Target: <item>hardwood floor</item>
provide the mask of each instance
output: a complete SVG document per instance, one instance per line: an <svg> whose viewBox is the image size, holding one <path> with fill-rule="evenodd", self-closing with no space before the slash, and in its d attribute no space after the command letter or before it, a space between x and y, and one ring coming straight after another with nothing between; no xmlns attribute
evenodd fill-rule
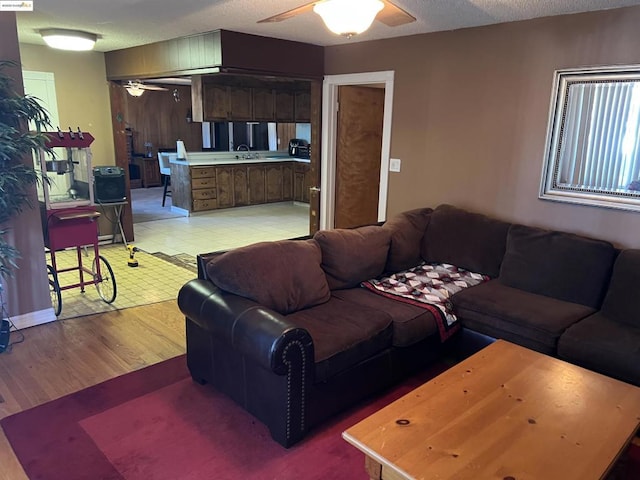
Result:
<svg viewBox="0 0 640 480"><path fill-rule="evenodd" d="M185 353L184 317L173 300L85 317L59 321L23 330L25 341L16 345L9 351L0 354L0 419L4 417L115 377L176 356ZM23 480L27 479L3 433L0 430L0 480ZM12 342L20 335L14 331L11 336Z"/></svg>

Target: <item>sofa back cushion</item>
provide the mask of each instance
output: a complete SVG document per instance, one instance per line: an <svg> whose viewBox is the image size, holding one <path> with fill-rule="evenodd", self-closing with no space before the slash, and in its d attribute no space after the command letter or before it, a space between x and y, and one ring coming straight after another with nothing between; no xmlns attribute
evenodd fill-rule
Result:
<svg viewBox="0 0 640 480"><path fill-rule="evenodd" d="M385 268L385 271L394 273L408 269L418 265L421 261L420 248L422 239L429 223L431 212L434 210L430 208L422 208L408 211L399 214L387 221L382 227L390 231L391 241Z"/></svg>
<svg viewBox="0 0 640 480"><path fill-rule="evenodd" d="M282 314L286 314L329 301L330 293L326 278L321 266L321 251L319 245L313 240L297 241L289 240L270 242L262 242L229 251L210 260L206 266L208 278L223 290L251 299Z"/></svg>
<svg viewBox="0 0 640 480"><path fill-rule="evenodd" d="M329 288L333 290L356 287L360 282L379 276L384 270L389 248L391 235L389 230L378 226L367 226L351 229L319 230L314 236L322 251L322 268L326 274Z"/></svg>
<svg viewBox="0 0 640 480"><path fill-rule="evenodd" d="M422 241L421 254L426 262L448 263L473 272L480 273L493 277L497 277L500 271L500 266L505 250L507 234L510 224L506 222L490 218L484 215L467 211L450 205L440 205L431 214L429 223Z"/></svg>
<svg viewBox="0 0 640 480"><path fill-rule="evenodd" d="M618 256L614 264L613 271L609 287L602 305L602 313L608 317L620 322L640 328L640 298L638 294L640 282L640 249L628 249L621 252Z"/></svg>
<svg viewBox="0 0 640 480"><path fill-rule="evenodd" d="M611 243L562 232L552 231L521 225L513 225L509 231L506 251L500 272L500 281L505 285L530 292L596 308L600 307L610 276L617 252Z"/></svg>

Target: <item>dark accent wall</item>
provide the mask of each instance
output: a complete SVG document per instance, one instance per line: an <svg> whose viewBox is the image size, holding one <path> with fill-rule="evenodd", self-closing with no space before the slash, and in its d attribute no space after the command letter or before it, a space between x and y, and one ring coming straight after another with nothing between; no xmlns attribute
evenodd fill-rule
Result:
<svg viewBox="0 0 640 480"><path fill-rule="evenodd" d="M621 246L640 247L640 214L629 212L539 200L538 196L543 160L553 74L555 69L593 65L640 64L640 6L588 13L560 16L460 30L329 47L325 48L325 74L337 74L389 70L395 71L391 157L402 159L402 172L390 173L388 215L419 206L448 202L512 221L575 232L610 240Z"/></svg>
<svg viewBox="0 0 640 480"><path fill-rule="evenodd" d="M227 72L239 72L300 78L322 78L323 72L324 48L319 46L303 43L222 30L210 32L105 53L107 76L110 80L145 78L155 78L171 75L185 75Z"/></svg>

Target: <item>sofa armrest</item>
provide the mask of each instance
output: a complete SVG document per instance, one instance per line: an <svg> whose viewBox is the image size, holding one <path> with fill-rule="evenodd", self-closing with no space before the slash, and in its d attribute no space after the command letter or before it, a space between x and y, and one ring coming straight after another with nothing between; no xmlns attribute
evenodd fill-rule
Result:
<svg viewBox="0 0 640 480"><path fill-rule="evenodd" d="M184 285L180 290L178 296L178 306L188 319L192 321L242 354L254 360L263 367L279 375L287 374L291 346L295 346L295 351L303 353L303 358L314 359L314 348L310 334L304 329L297 326L278 313L246 298L223 291L209 280L195 279Z"/></svg>

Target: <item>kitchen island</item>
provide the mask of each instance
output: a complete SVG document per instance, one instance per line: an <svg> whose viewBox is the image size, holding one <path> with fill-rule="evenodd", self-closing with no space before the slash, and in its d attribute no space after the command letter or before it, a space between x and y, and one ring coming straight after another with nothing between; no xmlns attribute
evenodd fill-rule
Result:
<svg viewBox="0 0 640 480"><path fill-rule="evenodd" d="M171 172L172 210L188 215L197 212L223 208L287 201L309 202L309 189L311 185L310 168L310 160L290 157L284 152L258 151L260 152L198 152L188 153L186 159L170 159Z"/></svg>

